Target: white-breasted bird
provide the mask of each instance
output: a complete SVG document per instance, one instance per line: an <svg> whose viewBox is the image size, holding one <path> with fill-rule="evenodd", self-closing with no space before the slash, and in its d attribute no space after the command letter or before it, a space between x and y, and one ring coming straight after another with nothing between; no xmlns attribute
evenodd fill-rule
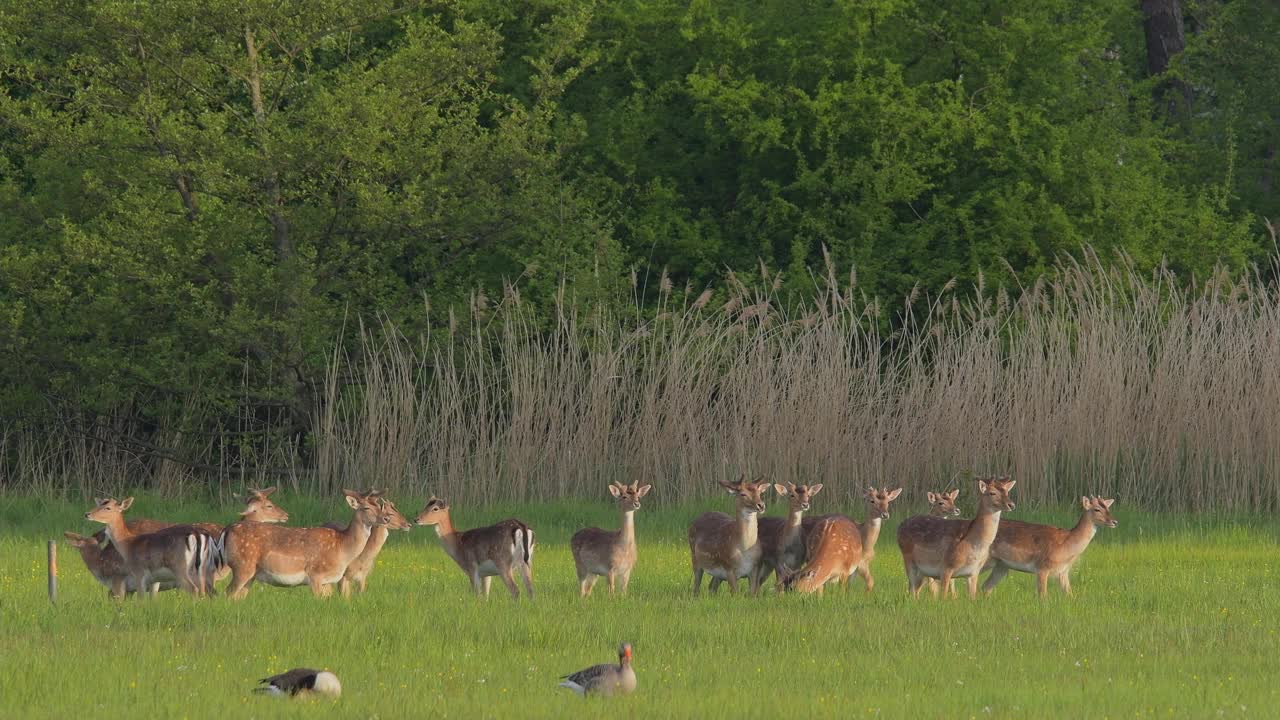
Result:
<svg viewBox="0 0 1280 720"><path fill-rule="evenodd" d="M630 643L623 643L619 649L619 664L599 664L565 676L559 686L571 689L580 695L597 694L602 695L629 694L636 689L637 682L635 673L632 667L632 649Z"/></svg>
<svg viewBox="0 0 1280 720"><path fill-rule="evenodd" d="M262 687L255 688L253 692L281 696L291 696L315 694L337 699L341 693L341 685L338 679L333 673L323 670L319 671L307 668L297 668L261 680Z"/></svg>

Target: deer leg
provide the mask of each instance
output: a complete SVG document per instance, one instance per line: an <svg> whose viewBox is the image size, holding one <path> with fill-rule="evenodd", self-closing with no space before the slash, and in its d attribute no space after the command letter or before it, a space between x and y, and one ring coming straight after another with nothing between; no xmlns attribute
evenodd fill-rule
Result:
<svg viewBox="0 0 1280 720"><path fill-rule="evenodd" d="M254 578L254 573L250 572L246 572L240 567L233 567L232 572L232 579L226 590L227 595L229 599L236 600L244 598L248 594L248 589Z"/></svg>
<svg viewBox="0 0 1280 720"><path fill-rule="evenodd" d="M989 594L993 591L997 584L1001 582L1006 577L1010 570L1009 566L1002 563L997 563L988 576L982 587L983 591Z"/></svg>
<svg viewBox="0 0 1280 720"><path fill-rule="evenodd" d="M865 587L865 591L869 593L873 590L875 583L874 578L870 570L869 565L866 565L859 568L859 571L864 579Z"/></svg>
<svg viewBox="0 0 1280 720"><path fill-rule="evenodd" d="M1071 597L1073 594L1069 577L1069 570L1065 570L1058 575L1058 580L1061 587L1065 594Z"/></svg>
<svg viewBox="0 0 1280 720"><path fill-rule="evenodd" d="M127 580L122 576L111 578L111 583L108 591L109 597L117 600L122 599L126 596L127 586Z"/></svg>
<svg viewBox="0 0 1280 720"><path fill-rule="evenodd" d="M616 574L612 570L608 573L607 577L609 589L611 595L615 594L616 590Z"/></svg>
<svg viewBox="0 0 1280 720"><path fill-rule="evenodd" d="M511 594L513 600L518 600L519 595L519 591L511 568L509 567L503 570L500 575L502 580Z"/></svg>
<svg viewBox="0 0 1280 720"><path fill-rule="evenodd" d="M1042 569L1037 572L1037 593L1040 598L1043 598L1047 596L1048 571Z"/></svg>
<svg viewBox="0 0 1280 720"><path fill-rule="evenodd" d="M968 594L971 599L978 597L978 573L975 571L966 578L968 587Z"/></svg>
<svg viewBox="0 0 1280 720"><path fill-rule="evenodd" d="M738 590L739 578L731 574L731 577L726 580L727 586L730 594L736 596Z"/></svg>
<svg viewBox="0 0 1280 720"><path fill-rule="evenodd" d="M709 579L708 589L711 594L716 594L718 591L723 580L717 577L713 576Z"/></svg>
<svg viewBox="0 0 1280 720"><path fill-rule="evenodd" d="M942 576L939 580L943 587L943 598L954 597L956 596L954 587L951 583L953 575L953 571L949 569L945 569Z"/></svg>
<svg viewBox="0 0 1280 720"><path fill-rule="evenodd" d="M620 590L623 595L627 594L629 586L630 570L628 570L620 574Z"/></svg>
<svg viewBox="0 0 1280 720"><path fill-rule="evenodd" d="M313 576L308 576L308 583L315 597L320 598L328 598L332 593L332 586L321 583L317 577Z"/></svg>
<svg viewBox="0 0 1280 720"><path fill-rule="evenodd" d="M588 597L591 595L595 581L595 576L588 575L586 578L580 578L580 597Z"/></svg>
<svg viewBox="0 0 1280 720"><path fill-rule="evenodd" d="M339 581L338 585L340 594L344 599L348 599L351 597L352 589L352 582L344 575Z"/></svg>
<svg viewBox="0 0 1280 720"><path fill-rule="evenodd" d="M699 595L703 572L700 568L693 568L693 579L692 594L695 596Z"/></svg>
<svg viewBox="0 0 1280 720"><path fill-rule="evenodd" d="M367 576L361 576L358 580L359 592L362 594L366 592L367 586Z"/></svg>
<svg viewBox="0 0 1280 720"><path fill-rule="evenodd" d="M532 575L532 569L530 565L522 562L520 568L521 579L526 591L529 600L532 601L534 598L534 589Z"/></svg>

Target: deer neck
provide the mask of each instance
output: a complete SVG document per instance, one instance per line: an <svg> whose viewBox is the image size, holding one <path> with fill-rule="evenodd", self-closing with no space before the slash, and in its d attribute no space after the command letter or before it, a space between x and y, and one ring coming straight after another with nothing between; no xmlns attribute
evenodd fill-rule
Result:
<svg viewBox="0 0 1280 720"><path fill-rule="evenodd" d="M988 547L994 541L998 528L1001 515L1001 511L993 508L985 503L980 503L977 515L970 523L965 533L965 539L970 543L977 546Z"/></svg>
<svg viewBox="0 0 1280 720"><path fill-rule="evenodd" d="M631 547L635 545L635 531L634 518L635 510L621 512L620 533L620 543L626 547Z"/></svg>
<svg viewBox="0 0 1280 720"><path fill-rule="evenodd" d="M361 519L358 512L356 512L345 530L341 534L341 548L353 558L361 553L369 540L372 528Z"/></svg>
<svg viewBox="0 0 1280 720"><path fill-rule="evenodd" d="M455 530L452 524L450 515L446 513L435 526L435 530L446 552L453 560L461 565L461 544L459 535Z"/></svg>
<svg viewBox="0 0 1280 720"><path fill-rule="evenodd" d="M862 524L858 528L861 536L862 546L865 552L869 552L873 550L878 539L882 525L882 517L874 516L876 517L870 517Z"/></svg>
<svg viewBox="0 0 1280 720"><path fill-rule="evenodd" d="M1070 549L1073 555L1083 552L1096 534L1097 528L1090 517L1090 513L1086 509L1076 525L1070 531L1065 545Z"/></svg>
<svg viewBox="0 0 1280 720"><path fill-rule="evenodd" d="M106 534L111 544L115 546L122 558L127 562L130 558L128 547L135 534L130 530L125 522L122 513L110 514L109 522L105 523Z"/></svg>
<svg viewBox="0 0 1280 720"><path fill-rule="evenodd" d="M378 526L371 529L368 539L365 545L365 552L371 551L375 553L379 552L389 536L389 529L384 526Z"/></svg>
<svg viewBox="0 0 1280 720"><path fill-rule="evenodd" d="M737 527L739 535L740 547L744 549L752 547L756 545L758 541L758 530L757 513L753 511L749 511L745 509L740 509L738 513Z"/></svg>

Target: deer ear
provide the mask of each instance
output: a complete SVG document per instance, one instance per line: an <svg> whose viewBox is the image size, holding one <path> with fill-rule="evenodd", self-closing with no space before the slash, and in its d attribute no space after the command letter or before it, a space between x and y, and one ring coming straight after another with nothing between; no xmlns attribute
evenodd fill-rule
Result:
<svg viewBox="0 0 1280 720"><path fill-rule="evenodd" d="M939 498L939 496L932 492L927 492L927 499L929 504L933 504L937 502Z"/></svg>
<svg viewBox="0 0 1280 720"><path fill-rule="evenodd" d="M611 483L608 487L611 495L616 498L620 495L621 491L620 487L615 483Z"/></svg>
<svg viewBox="0 0 1280 720"><path fill-rule="evenodd" d="M897 488L889 493L887 497L887 501L891 501L897 498L902 492L902 488Z"/></svg>
<svg viewBox="0 0 1280 720"><path fill-rule="evenodd" d="M347 504L353 509L359 509L361 506L361 502L358 495L354 494L346 494L345 497Z"/></svg>
<svg viewBox="0 0 1280 720"><path fill-rule="evenodd" d="M260 490L259 493L264 499L277 491L277 486L272 486L265 489Z"/></svg>
<svg viewBox="0 0 1280 720"><path fill-rule="evenodd" d="M651 484L647 484L638 488L637 493L637 497L643 497L651 490L652 486Z"/></svg>
<svg viewBox="0 0 1280 720"><path fill-rule="evenodd" d="M866 491L865 489L864 495L868 497L874 497L876 490L873 486L867 486Z"/></svg>
<svg viewBox="0 0 1280 720"><path fill-rule="evenodd" d="M132 496L130 496L120 503L120 510L124 511L130 508L133 503L134 499Z"/></svg>
<svg viewBox="0 0 1280 720"><path fill-rule="evenodd" d="M948 495L953 501L957 498L959 493L959 489L952 489Z"/></svg>
<svg viewBox="0 0 1280 720"><path fill-rule="evenodd" d="M1099 501L1105 508L1109 509L1115 501L1114 499L1103 499L1099 498Z"/></svg>
<svg viewBox="0 0 1280 720"><path fill-rule="evenodd" d="M727 481L722 479L717 481L719 485L726 489L728 492L733 493L737 492L740 481Z"/></svg>
<svg viewBox="0 0 1280 720"><path fill-rule="evenodd" d="M1004 488L1006 492L1007 492L1013 489L1017 482L1012 480L1006 480L1004 483Z"/></svg>
<svg viewBox="0 0 1280 720"><path fill-rule="evenodd" d="M986 493L988 486L986 482L982 480L978 480L978 488L980 493Z"/></svg>
<svg viewBox="0 0 1280 720"><path fill-rule="evenodd" d="M781 496L785 496L789 494L786 486L779 484L775 484L774 487L775 491Z"/></svg>
<svg viewBox="0 0 1280 720"><path fill-rule="evenodd" d="M1088 496L1081 496L1081 502L1083 509L1087 510L1091 509L1092 504L1092 499Z"/></svg>
<svg viewBox="0 0 1280 720"><path fill-rule="evenodd" d="M820 484L811 485L809 488L809 493L810 497L817 494L822 490L824 484L818 483Z"/></svg>

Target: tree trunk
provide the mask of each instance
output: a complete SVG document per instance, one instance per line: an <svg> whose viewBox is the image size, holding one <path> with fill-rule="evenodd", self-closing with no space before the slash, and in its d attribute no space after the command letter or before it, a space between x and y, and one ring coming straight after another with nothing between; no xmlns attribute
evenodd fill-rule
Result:
<svg viewBox="0 0 1280 720"><path fill-rule="evenodd" d="M269 170L266 180L266 187L268 195L268 214L273 230L273 240L278 262L283 264L292 258L293 251L288 222L284 215L282 197L278 172L273 167ZM261 86L261 72L258 59L258 51L252 30L246 26L245 33L246 52L250 63L248 82L259 150L266 156L268 149L266 130L266 112L262 97Z"/></svg>
<svg viewBox="0 0 1280 720"><path fill-rule="evenodd" d="M1156 77L1165 73L1169 68L1172 58L1184 50L1186 43L1180 0L1141 0L1147 49L1147 68L1150 76ZM1157 86L1155 93L1157 104L1163 104L1169 117L1176 117L1191 104L1191 88L1184 82L1177 79L1166 79Z"/></svg>

